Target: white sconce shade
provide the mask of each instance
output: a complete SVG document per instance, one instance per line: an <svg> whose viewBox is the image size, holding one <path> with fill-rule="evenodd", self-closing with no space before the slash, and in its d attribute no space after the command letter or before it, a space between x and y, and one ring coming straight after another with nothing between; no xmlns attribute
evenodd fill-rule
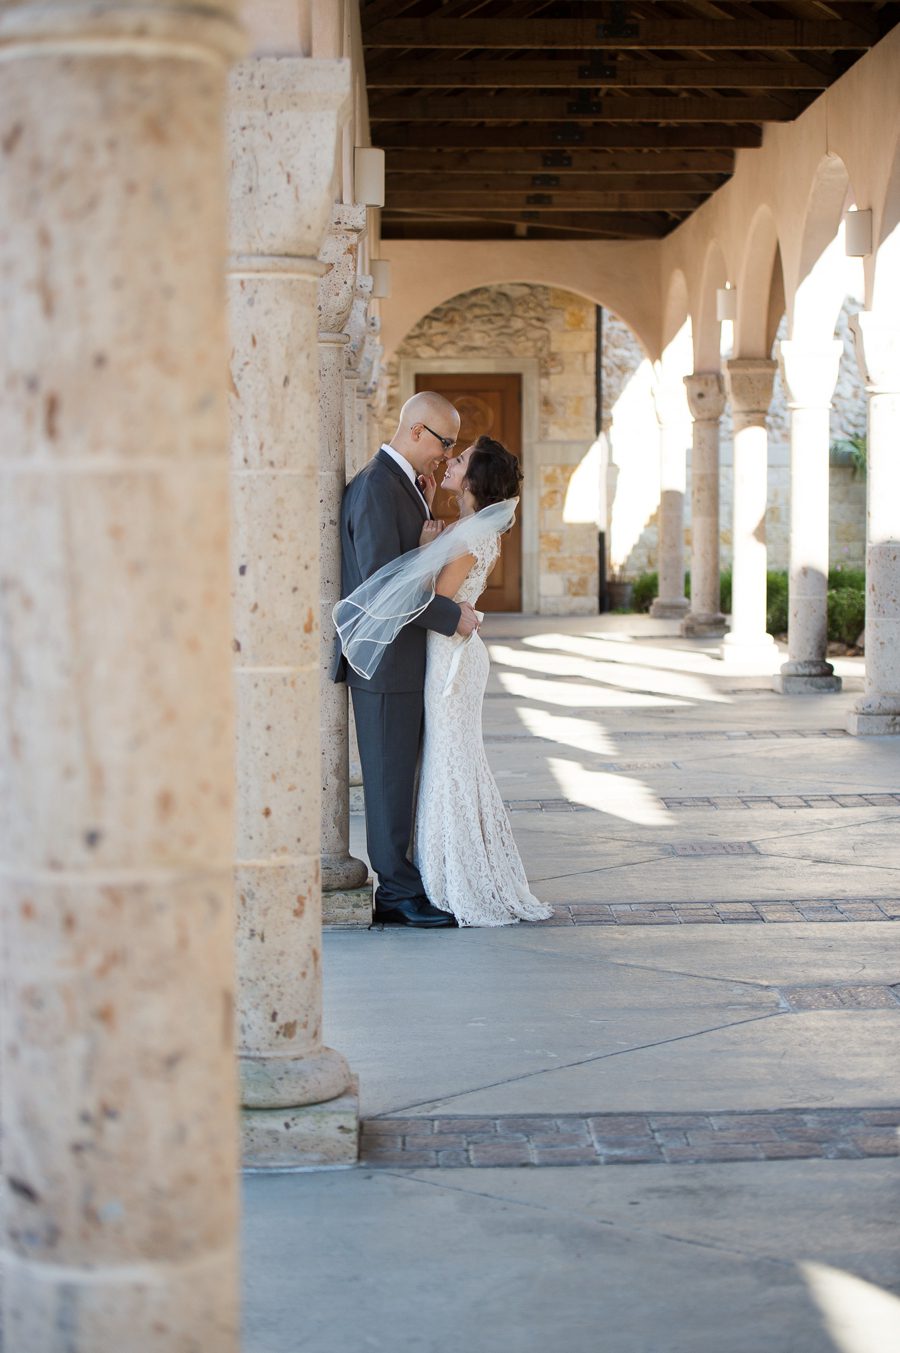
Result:
<svg viewBox="0 0 900 1353"><path fill-rule="evenodd" d="M371 260L369 270L373 280L373 297L383 299L391 296L391 265L389 260Z"/></svg>
<svg viewBox="0 0 900 1353"><path fill-rule="evenodd" d="M734 287L717 288L716 297L716 317L719 322L735 321L737 311L737 292Z"/></svg>
<svg viewBox="0 0 900 1353"><path fill-rule="evenodd" d="M845 237L845 252L848 257L864 257L872 253L872 213L870 209L850 210L844 215Z"/></svg>
<svg viewBox="0 0 900 1353"><path fill-rule="evenodd" d="M354 154L354 196L357 204L376 207L383 207L385 202L385 153L382 149L370 147L356 147Z"/></svg>

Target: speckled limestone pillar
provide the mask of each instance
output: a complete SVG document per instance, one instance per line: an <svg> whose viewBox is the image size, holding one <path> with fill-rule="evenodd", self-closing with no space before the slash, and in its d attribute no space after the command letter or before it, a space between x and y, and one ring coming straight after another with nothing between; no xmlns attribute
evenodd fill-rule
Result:
<svg viewBox="0 0 900 1353"><path fill-rule="evenodd" d="M651 605L650 614L658 618L681 618L686 614L689 604L684 592L685 575L684 560L684 500L686 483L687 409L683 385L671 388L664 385L655 394L660 440L660 503L658 517L658 595Z"/></svg>
<svg viewBox="0 0 900 1353"><path fill-rule="evenodd" d="M227 65L243 46L230 4L200 10L172 2L99 6L17 3L0 11L0 145L0 312L3 397L0 407L0 894L3 934L0 982L3 1190L1 1345L10 1353L233 1352L237 1349L236 1196L237 1134L234 1066L231 853L233 782L229 636L225 295L222 278L226 197L222 123Z"/></svg>
<svg viewBox="0 0 900 1353"><path fill-rule="evenodd" d="M693 439L691 473L692 508L691 596L690 610L683 623L682 630L687 637L715 637L724 635L727 623L720 609L719 467L719 422L725 406L724 382L720 372L692 373L684 378L690 412L693 419Z"/></svg>
<svg viewBox="0 0 900 1353"><path fill-rule="evenodd" d="M344 382L351 336L348 330L352 309L359 300L361 283L356 271L358 246L366 225L366 207L339 204L333 208L331 224L319 254L326 268L318 286L319 337L319 491L321 652L319 665L321 686L322 791L321 828L323 911L326 921L370 923L372 892L366 864L349 854L349 768L348 691L345 683L334 683L329 675L336 638L331 613L341 594L340 507L346 481L347 401Z"/></svg>
<svg viewBox="0 0 900 1353"><path fill-rule="evenodd" d="M726 362L726 384L733 415L734 438L733 455L733 557L731 629L723 641L722 656L725 660L757 670L770 671L777 661L777 650L773 638L766 632L766 516L768 481L768 454L766 418L771 398L775 369L774 361L763 358L735 358Z"/></svg>
<svg viewBox="0 0 900 1353"><path fill-rule="evenodd" d="M321 266L315 257L330 214L337 138L350 87L347 62L297 58L269 58L244 62L233 73L230 118L232 161L232 254L230 290L232 335L234 520L235 674L238 715L237 755L239 807L237 845L239 1036L245 1163L274 1167L353 1160L356 1152L356 1105L346 1061L322 1043L320 842L318 476L318 367L316 297Z"/></svg>
<svg viewBox="0 0 900 1353"><path fill-rule="evenodd" d="M850 320L868 394L867 516L866 686L849 717L848 732L857 735L900 734L900 454L900 329L876 313L863 311Z"/></svg>
<svg viewBox="0 0 900 1353"><path fill-rule="evenodd" d="M842 683L827 660L827 589L829 562L829 431L831 400L836 383L843 346L839 339L813 349L794 340L779 343L780 362L791 414L791 477L789 626L789 660L773 678L773 688L784 695L840 691Z"/></svg>

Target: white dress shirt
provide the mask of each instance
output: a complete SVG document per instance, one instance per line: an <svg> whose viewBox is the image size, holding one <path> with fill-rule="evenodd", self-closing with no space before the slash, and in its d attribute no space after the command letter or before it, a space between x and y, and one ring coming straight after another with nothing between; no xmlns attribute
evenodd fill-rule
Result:
<svg viewBox="0 0 900 1353"><path fill-rule="evenodd" d="M427 518L431 520L431 513L427 503L416 481L416 476L414 468L403 456L388 444L382 444L381 449L387 453L401 468L412 484L425 506Z"/></svg>

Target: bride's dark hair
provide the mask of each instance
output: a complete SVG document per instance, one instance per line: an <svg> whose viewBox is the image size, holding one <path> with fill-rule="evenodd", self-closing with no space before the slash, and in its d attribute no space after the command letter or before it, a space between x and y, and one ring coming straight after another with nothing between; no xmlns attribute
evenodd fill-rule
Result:
<svg viewBox="0 0 900 1353"><path fill-rule="evenodd" d="M481 435L475 442L466 468L465 483L472 495L479 510L491 504L515 497L519 494L519 486L523 478L518 459L498 441L486 435Z"/></svg>

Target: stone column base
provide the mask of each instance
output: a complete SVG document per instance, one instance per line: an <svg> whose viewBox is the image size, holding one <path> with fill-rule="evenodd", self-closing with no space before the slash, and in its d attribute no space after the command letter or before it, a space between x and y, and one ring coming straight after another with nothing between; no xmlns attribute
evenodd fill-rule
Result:
<svg viewBox="0 0 900 1353"><path fill-rule="evenodd" d="M654 618L679 619L685 616L689 608L689 601L685 598L675 601L664 601L657 597L651 605L649 614Z"/></svg>
<svg viewBox="0 0 900 1353"><path fill-rule="evenodd" d="M775 692L787 695L799 695L817 693L831 693L840 692L842 688L842 679L835 675L807 675L779 672L773 676L772 687Z"/></svg>
<svg viewBox="0 0 900 1353"><path fill-rule="evenodd" d="M371 880L359 888L322 891L322 918L323 926L352 926L367 927L372 923L373 901L373 887Z"/></svg>
<svg viewBox="0 0 900 1353"><path fill-rule="evenodd" d="M682 633L684 637L723 637L727 630L727 623L725 615L721 613L696 613L689 611L685 617L682 626Z"/></svg>
<svg viewBox="0 0 900 1353"><path fill-rule="evenodd" d="M358 1157L359 1115L358 1082L354 1079L345 1094L326 1102L295 1108L243 1109L241 1114L242 1158L243 1167L248 1170L285 1171L315 1167L355 1165Z"/></svg>
<svg viewBox="0 0 900 1353"><path fill-rule="evenodd" d="M900 735L900 713L868 713L852 711L848 717L847 726L848 733L855 736L869 736Z"/></svg>

